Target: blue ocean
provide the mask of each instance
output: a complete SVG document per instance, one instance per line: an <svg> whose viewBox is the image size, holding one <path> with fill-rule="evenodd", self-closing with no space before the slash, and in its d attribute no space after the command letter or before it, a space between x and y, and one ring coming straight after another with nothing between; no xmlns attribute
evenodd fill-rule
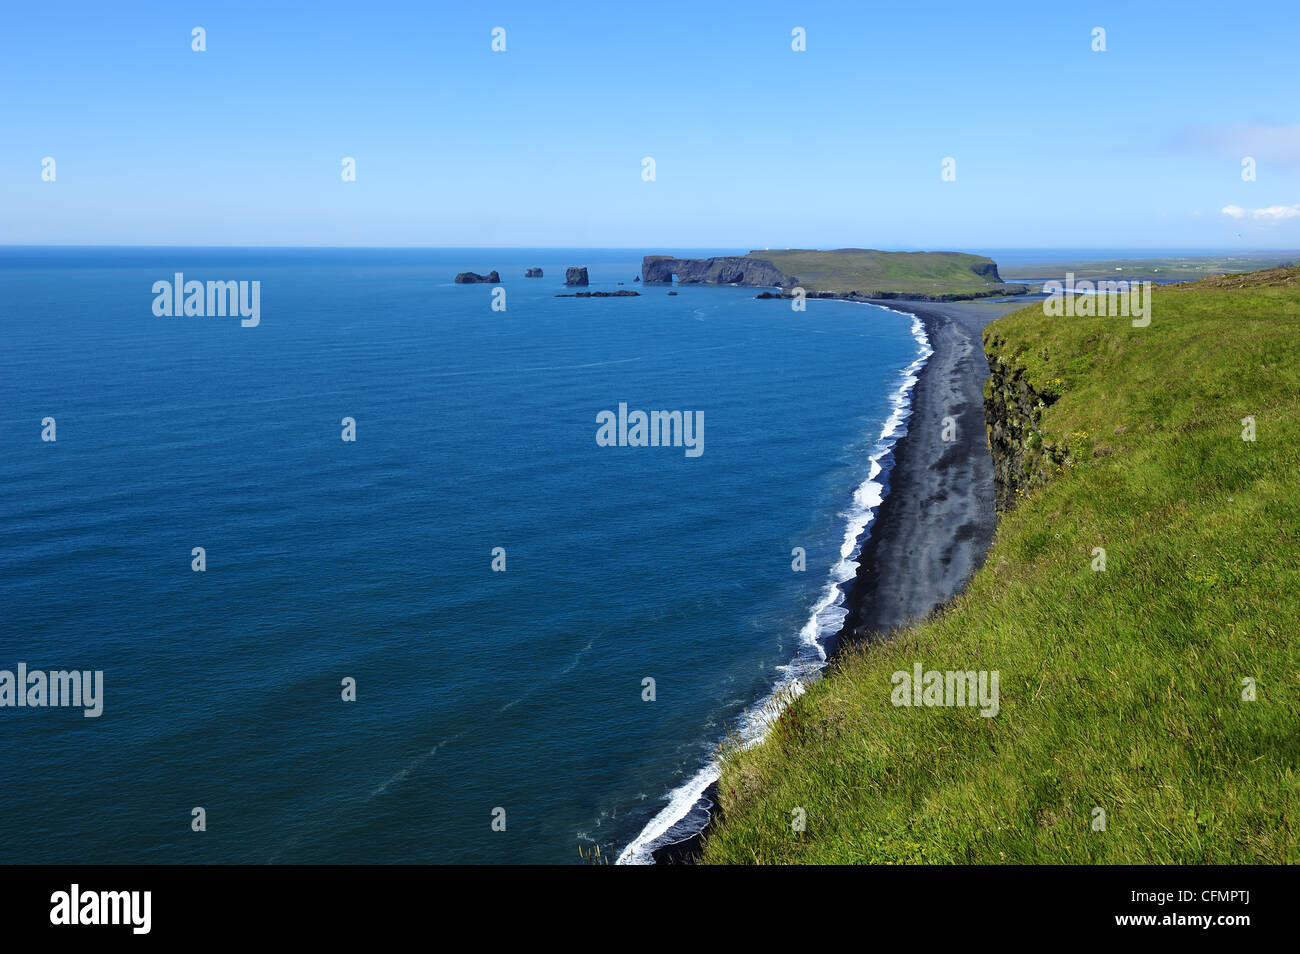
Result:
<svg viewBox="0 0 1300 954"><path fill-rule="evenodd" d="M102 671L102 710L12 705L0 708L0 861L75 863L580 863L579 849L636 862L693 825L719 740L757 737L772 693L816 673L839 621L838 590L887 482L888 446L905 428L909 386L928 348L912 316L859 303L758 301L752 288L636 284L642 250L102 249L7 247L0 260L0 671ZM260 318L155 315L155 282L258 281ZM601 446L597 415L620 408L696 415L700 454L680 446ZM588 266L592 291L639 290L639 298L562 298L565 266ZM456 272L495 270L499 283L454 284Z"/></svg>

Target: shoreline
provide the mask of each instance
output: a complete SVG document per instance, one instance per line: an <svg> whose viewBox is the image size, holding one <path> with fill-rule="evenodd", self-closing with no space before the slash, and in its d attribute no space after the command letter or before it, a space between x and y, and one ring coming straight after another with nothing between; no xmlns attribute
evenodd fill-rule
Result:
<svg viewBox="0 0 1300 954"><path fill-rule="evenodd" d="M1035 297L1021 296L1010 302L967 301L947 302L887 299L864 302L909 315L921 323L930 351L910 390L910 407L901 432L880 460L881 499L859 540L856 575L840 585L847 614L839 631L826 641L827 662L832 663L839 649L852 642L885 638L893 629L922 618L957 595L980 564L992 540L995 523L992 462L984 429L983 384L990 373L982 344L982 330L990 321L1027 305ZM693 808L709 816L702 829L686 838L652 850L654 864L695 863L705 835L717 819L717 781L713 781ZM946 417L955 419L956 440L943 441Z"/></svg>
<svg viewBox="0 0 1300 954"><path fill-rule="evenodd" d="M890 302L891 306L914 315L925 325L933 353L918 377L906 434L895 445L883 500L860 548L857 573L846 594L848 615L831 651L851 642L884 638L893 630L923 618L955 597L982 563L995 529L993 465L984 425L983 386L990 372L982 343L982 330L990 321L1031 303L1021 298L1014 302ZM955 425L955 439L944 441L946 427Z"/></svg>

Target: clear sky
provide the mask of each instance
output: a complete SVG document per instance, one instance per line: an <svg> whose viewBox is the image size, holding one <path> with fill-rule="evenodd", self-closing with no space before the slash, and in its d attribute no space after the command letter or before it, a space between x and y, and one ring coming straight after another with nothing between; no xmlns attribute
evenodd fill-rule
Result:
<svg viewBox="0 0 1300 954"><path fill-rule="evenodd" d="M951 248L1066 247L1300 248L1300 2L1045 2L639 3L256 2L4 2L0 7L0 244L77 244ZM341 181L342 157L356 159L356 182ZM1257 162L1256 182L1242 181L1244 156ZM206 51L192 51L192 28L206 30ZM492 28L505 28L505 52L492 51ZM1093 51L1093 27L1105 28L1106 52ZM55 158L55 182L41 180L44 158ZM945 157L955 159L955 182L940 179ZM795 27L806 30L806 51L791 49ZM644 157L655 159L655 181L642 179Z"/></svg>

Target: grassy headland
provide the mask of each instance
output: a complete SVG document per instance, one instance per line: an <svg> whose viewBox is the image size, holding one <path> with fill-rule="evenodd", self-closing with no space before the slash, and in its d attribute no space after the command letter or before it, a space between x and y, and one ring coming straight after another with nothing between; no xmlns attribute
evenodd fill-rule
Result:
<svg viewBox="0 0 1300 954"><path fill-rule="evenodd" d="M983 338L994 372L985 391L990 411L1006 410L997 453L1012 458L1019 477L1018 505L1002 515L985 564L948 608L882 642L850 648L839 656L831 673L788 707L761 746L727 751L718 788L722 817L704 840L704 862L1217 863L1300 861L1300 287L1300 268L1154 289L1149 327L1114 317L1048 318L1037 304L989 324ZM988 719L975 708L893 706L891 676L916 664L928 670L999 670L1000 710ZM764 252L801 279L811 272ZM1242 440L1247 417L1254 420L1255 441ZM1255 701L1242 698L1253 679Z"/></svg>
<svg viewBox="0 0 1300 954"><path fill-rule="evenodd" d="M988 257L956 252L890 252L865 249L813 250L752 250L748 257L770 262L787 275L797 277L800 286L811 293L849 294L855 292L866 298L895 297L967 298L1019 294L1027 290L1020 286L1007 286L999 276L996 263Z"/></svg>

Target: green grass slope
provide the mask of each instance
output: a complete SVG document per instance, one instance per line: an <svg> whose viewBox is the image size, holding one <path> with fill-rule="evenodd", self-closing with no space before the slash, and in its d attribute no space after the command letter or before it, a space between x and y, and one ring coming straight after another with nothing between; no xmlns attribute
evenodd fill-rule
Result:
<svg viewBox="0 0 1300 954"><path fill-rule="evenodd" d="M806 291L845 294L855 291L867 297L890 295L940 296L947 295L967 297L1006 293L1008 288L998 279L996 263L984 256L954 252L890 252L866 249L812 250L752 250L748 256L770 262L787 275L795 276ZM1011 294L1023 290L1012 287Z"/></svg>
<svg viewBox="0 0 1300 954"><path fill-rule="evenodd" d="M1055 449L1051 475L1001 519L987 562L952 606L886 642L854 650L785 712L761 746L726 752L720 787L722 819L704 843L705 862L951 863L1294 863L1300 860L1300 405L1300 269L1251 276L1155 289L1151 325L1134 329L1127 318L1047 318L1037 305L995 321L985 332L986 349L1024 372L1038 393L1060 396L1042 411L1036 440ZM1000 713L987 719L971 708L894 707L890 674L918 663L927 669L1000 671ZM1242 418L1255 418L1256 441L1242 440ZM1093 548L1106 548L1105 572L1093 570ZM1256 680L1256 701L1242 700L1246 677ZM1105 830L1093 830L1094 809L1105 811ZM805 831L791 824L803 811Z"/></svg>

